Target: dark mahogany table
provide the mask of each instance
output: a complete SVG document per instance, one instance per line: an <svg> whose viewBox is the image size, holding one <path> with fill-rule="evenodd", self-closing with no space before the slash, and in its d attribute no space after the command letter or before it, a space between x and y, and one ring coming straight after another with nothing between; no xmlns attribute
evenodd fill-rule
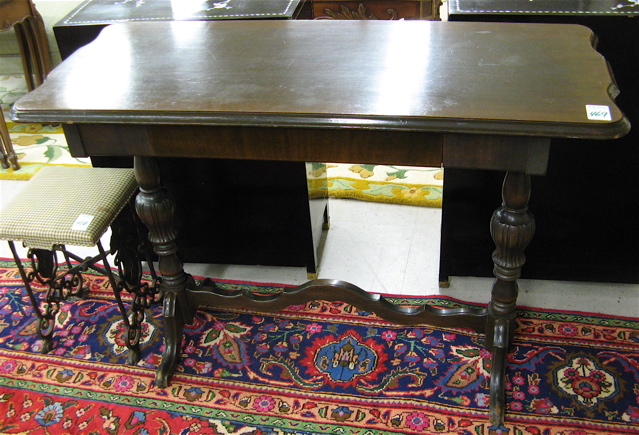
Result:
<svg viewBox="0 0 639 435"><path fill-rule="evenodd" d="M530 203L539 221L538 235L527 249L527 262L521 278L600 282L639 283L639 229L631 224L639 213L639 179L636 175L639 164L639 129L633 128L627 136L612 142L555 137L552 142L552 155L546 176L535 181L535 194ZM634 126L639 125L639 2L632 0L449 0L449 21L462 22L560 23L586 25L597 35L597 49L609 63L621 93L615 102ZM487 258L492 250L492 241L482 225L477 225L475 216L489 216L500 198L493 193L501 181L497 174L467 169L450 169L445 175L440 266L440 281L445 282L452 276L492 276L492 264Z"/></svg>
<svg viewBox="0 0 639 435"><path fill-rule="evenodd" d="M133 155L140 191L135 204L159 259L164 307L165 352L156 374L156 384L166 388L178 362L183 329L200 304L270 311L316 299L345 301L398 323L469 327L486 335L485 346L492 351L490 418L493 429L503 428L505 405L505 364L516 315L517 281L525 259L523 251L534 235L535 222L527 209L531 188L529 175L545 173L552 137L610 139L627 134L630 124L612 100L616 93L605 60L592 48L592 31L582 26L378 21L259 21L247 22L148 23L115 25L105 29L98 38L57 67L42 86L17 101L11 114L17 122L64 122L71 152L76 156ZM298 161L323 161L456 167L506 171L502 192L503 203L492 216L491 230L496 246L493 256L495 279L488 308L468 309L407 308L393 305L386 300L340 280L315 280L275 295L261 296L195 285L180 263L172 221L173 202L163 189L155 158L160 156ZM386 86L391 77L404 77L392 87ZM210 139L207 143L195 139L204 136Z"/></svg>

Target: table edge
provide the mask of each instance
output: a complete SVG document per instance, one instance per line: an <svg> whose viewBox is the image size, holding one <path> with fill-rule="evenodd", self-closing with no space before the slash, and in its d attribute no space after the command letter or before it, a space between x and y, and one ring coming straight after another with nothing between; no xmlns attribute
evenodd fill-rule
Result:
<svg viewBox="0 0 639 435"><path fill-rule="evenodd" d="M583 123L564 124L524 121L482 120L470 119L466 120L439 118L422 119L418 117L380 116L321 116L306 114L285 115L281 114L241 113L185 112L178 114L148 112L142 113L103 111L60 110L53 112L29 110L21 111L18 104L12 108L10 116L15 123L48 123L166 125L200 125L226 127L327 128L332 129L367 129L391 131L419 131L427 133L442 133L512 135L539 137L566 137L586 139L616 139L628 133L630 129L630 123L624 114L620 120Z"/></svg>

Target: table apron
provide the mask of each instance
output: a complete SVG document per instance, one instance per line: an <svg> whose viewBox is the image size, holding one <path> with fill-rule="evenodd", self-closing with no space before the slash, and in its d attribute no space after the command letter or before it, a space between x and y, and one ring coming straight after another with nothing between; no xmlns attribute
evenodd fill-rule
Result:
<svg viewBox="0 0 639 435"><path fill-rule="evenodd" d="M523 172L533 175L545 175L549 157L551 139L544 137L507 136L493 135L453 134L446 134L443 140L443 166L449 168L486 169L491 170L516 171Z"/></svg>
<svg viewBox="0 0 639 435"><path fill-rule="evenodd" d="M64 124L64 128L71 154L77 157L96 156L146 156L288 161L383 164L414 166L446 167L517 171L541 175L545 173L548 159L550 139L518 136L435 133L431 132L341 128L265 127L158 125L87 124Z"/></svg>

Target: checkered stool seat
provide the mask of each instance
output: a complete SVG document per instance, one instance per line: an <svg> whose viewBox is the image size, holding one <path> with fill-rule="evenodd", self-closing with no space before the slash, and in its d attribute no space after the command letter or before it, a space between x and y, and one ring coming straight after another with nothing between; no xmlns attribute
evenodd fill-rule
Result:
<svg viewBox="0 0 639 435"><path fill-rule="evenodd" d="M133 168L103 168L50 166L40 170L15 197L0 210L0 239L8 241L38 319L38 333L44 341L42 352L48 352L52 346L51 338L60 302L72 296L84 296L87 289L82 288L83 282L81 273L89 268L99 271L108 277L128 330L127 346L133 351L129 356L129 362L139 359L139 324L143 319L145 306L132 307L133 314L129 320L119 294L123 290L143 292L142 298L146 300L152 290L142 283L141 275L123 279L112 272L106 256L115 252L103 249L100 239L131 199L137 188ZM98 247L99 255L89 259L78 257L66 248L67 245L74 246ZM27 255L31 260L31 273L24 267L13 242L22 242L28 249ZM48 288L42 304L38 302L30 285L34 280ZM58 252L64 256L64 268L58 265Z"/></svg>
<svg viewBox="0 0 639 435"><path fill-rule="evenodd" d="M55 245L62 244L77 246L95 246L118 214L127 203L138 187L132 169L49 166L42 169L28 182L24 189L5 206L0 213L0 239L19 241L31 248L50 249Z"/></svg>

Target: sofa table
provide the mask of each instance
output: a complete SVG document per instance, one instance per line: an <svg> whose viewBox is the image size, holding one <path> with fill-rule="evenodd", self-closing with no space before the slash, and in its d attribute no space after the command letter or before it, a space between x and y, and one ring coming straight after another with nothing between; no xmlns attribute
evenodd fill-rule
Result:
<svg viewBox="0 0 639 435"><path fill-rule="evenodd" d="M165 352L156 373L156 385L166 388L178 362L183 329L200 304L268 311L317 299L345 301L396 323L465 326L486 334L485 346L492 351L492 374L490 384L490 420L494 431L502 431L504 419L506 353L513 334L520 271L525 260L523 252L534 234L534 219L527 209L531 189L529 176L546 172L551 137L611 139L628 133L629 122L613 102L616 91L604 59L592 48L592 31L582 26L426 22L422 21L325 21L180 22L113 25L54 70L44 85L17 101L11 113L15 122L64 122L71 152L77 156L113 154L134 156L136 175L140 188L136 203L137 212L149 230L149 238L159 258L164 311ZM506 171L502 192L503 202L491 218L491 230L496 246L493 256L495 279L488 308L402 308L346 282L330 279L315 280L272 296L220 290L206 281L198 287L183 268L176 247L177 234L172 225L173 201L162 188L156 156L211 158L388 163L405 165L459 167ZM193 139L203 134L211 139L206 144ZM387 87L388 80L400 76L404 78ZM179 80L186 76L197 80Z"/></svg>

